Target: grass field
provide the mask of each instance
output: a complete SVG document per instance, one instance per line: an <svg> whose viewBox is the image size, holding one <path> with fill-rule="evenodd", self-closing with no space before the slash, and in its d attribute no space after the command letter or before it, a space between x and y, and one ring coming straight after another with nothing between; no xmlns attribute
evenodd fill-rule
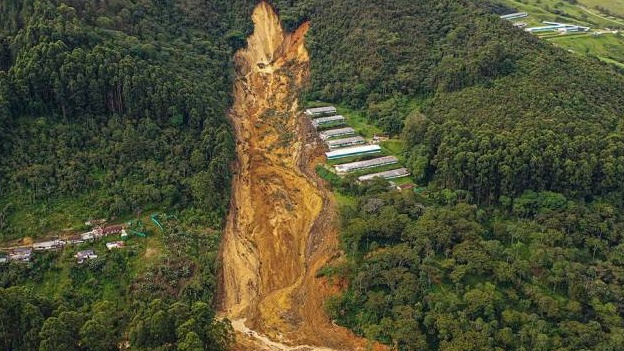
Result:
<svg viewBox="0 0 624 351"><path fill-rule="evenodd" d="M499 2L517 10L529 13L529 17L517 20L517 22L526 22L528 27L543 25L542 21L550 21L576 24L593 28L591 33L560 35L556 33L539 33L539 37L552 43L557 46L581 55L590 55L612 64L624 67L624 38L621 34L607 33L593 35L593 33L600 32L607 28L624 30L624 0L579 0L578 4L572 4L566 1L554 0L500 0Z"/></svg>
<svg viewBox="0 0 624 351"><path fill-rule="evenodd" d="M580 54L588 54L593 55L607 62L615 64L624 67L624 37L619 34L603 34L596 36L592 35L586 36L561 36L550 38L549 41L556 45Z"/></svg>
<svg viewBox="0 0 624 351"><path fill-rule="evenodd" d="M624 18L624 0L580 0L579 3L593 10L600 9L603 13L605 9L611 14L620 18Z"/></svg>
<svg viewBox="0 0 624 351"><path fill-rule="evenodd" d="M357 134L361 135L365 138L371 138L375 135L382 134L381 130L377 127L369 123L363 114L364 113L340 106L337 107L338 113L344 116L347 120L347 125L355 129Z"/></svg>
<svg viewBox="0 0 624 351"><path fill-rule="evenodd" d="M529 13L529 17L519 19L520 22L525 22L530 26L538 26L544 21L563 22L593 27L608 27L614 24L606 20L593 16L585 11L579 5L574 5L564 1L554 0L529 0L520 2L515 0L500 0L501 3L520 11Z"/></svg>
<svg viewBox="0 0 624 351"><path fill-rule="evenodd" d="M387 154L395 156L401 161L399 162L404 162L406 150L407 148L404 140L400 139L392 138L394 139L389 139L381 142L380 144L382 148Z"/></svg>

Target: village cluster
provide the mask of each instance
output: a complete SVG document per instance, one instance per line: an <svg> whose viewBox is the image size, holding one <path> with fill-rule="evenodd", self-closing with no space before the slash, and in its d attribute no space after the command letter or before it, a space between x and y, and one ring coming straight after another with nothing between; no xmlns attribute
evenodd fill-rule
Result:
<svg viewBox="0 0 624 351"><path fill-rule="evenodd" d="M121 239L127 238L128 234L124 226L120 225L100 226L104 222L101 220L94 223L90 222L84 223L88 225L98 225L92 230L81 234L75 235L62 239L58 239L33 243L32 245L11 248L7 250L7 256L0 256L0 263L5 263L10 261L21 262L30 262L33 257L33 253L36 252L60 250L67 246L80 244L85 242L89 242L113 235L120 234ZM90 249L77 252L74 256L79 264L91 259L98 257L94 249ZM113 241L105 243L108 250L116 249L124 247L124 241Z"/></svg>
<svg viewBox="0 0 624 351"><path fill-rule="evenodd" d="M309 117L312 125L317 132L320 139L324 141L329 150L326 155L328 161L360 157L368 157L368 155L380 155L373 158L334 165L335 172L339 175L369 170L383 166L399 164L399 158L390 155L382 156L382 148L378 145L380 138L375 135L370 142L361 136L357 135L355 130L351 127L347 126L345 116L337 115L337 111L334 105L307 109L304 114ZM377 177L383 178L387 180L405 177L411 175L405 167L398 167L393 169L361 175L357 179L361 182L367 181Z"/></svg>

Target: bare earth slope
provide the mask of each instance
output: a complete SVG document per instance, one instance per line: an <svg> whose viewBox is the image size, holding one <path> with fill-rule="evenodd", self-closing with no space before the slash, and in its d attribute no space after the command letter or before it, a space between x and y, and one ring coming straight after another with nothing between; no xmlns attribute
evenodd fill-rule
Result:
<svg viewBox="0 0 624 351"><path fill-rule="evenodd" d="M283 33L278 17L270 5L262 1L253 12L254 32L248 39L248 47L237 52L235 59L237 77L234 88L235 102L230 116L236 131L238 160L233 185L233 199L222 246L223 271L222 278L222 305L223 315L233 320L235 328L251 337L238 348L251 349L250 343L257 345L252 348L276 350L295 349L284 345L308 344L343 350L364 349L364 342L342 328L334 327L323 311L322 302L334 289L323 280L315 277L317 270L336 254L335 206L329 193L316 181L312 166L322 150L306 145L305 137L308 133L301 117L297 99L301 89L309 80L309 57L304 45L304 36L310 24L305 23L293 33ZM300 346L296 349L312 349Z"/></svg>

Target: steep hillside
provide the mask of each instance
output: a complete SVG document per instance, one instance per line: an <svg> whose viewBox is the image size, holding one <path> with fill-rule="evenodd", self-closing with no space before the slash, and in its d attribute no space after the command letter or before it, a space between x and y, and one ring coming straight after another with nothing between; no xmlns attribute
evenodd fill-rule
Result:
<svg viewBox="0 0 624 351"><path fill-rule="evenodd" d="M237 77L234 87L234 103L230 117L236 130L238 159L233 185L234 194L222 246L223 268L223 299L222 306L225 315L234 320L234 327L241 332L253 327L256 341L261 341L264 347L270 346L285 350L291 349L288 345L307 344L342 349L363 349L362 343L343 329L332 326L322 307L323 301L332 288L323 280L316 279L316 273L336 252L336 232L334 227L335 209L330 196L310 171L321 151L310 141L308 128L301 115L300 95L309 78L309 57L304 45L309 23L304 23L292 33L284 32L273 9L268 3L261 2L253 12L254 32L248 39L247 47L237 52L235 58ZM270 343L257 333L268 335L274 341ZM283 343L278 347L275 341Z"/></svg>
<svg viewBox="0 0 624 351"><path fill-rule="evenodd" d="M512 198L527 190L553 190L575 197L607 195L624 190L620 173L622 110L624 79L620 71L609 65L568 53L515 28L468 1L415 2L396 0L386 2L361 4L349 1L333 2L320 0L314 9L309 41L312 60L312 87L308 98L342 102L366 110L370 118L390 133L401 133L405 124L413 170L421 181L469 191L479 203L496 203L501 195ZM421 106L416 111L409 110L415 100Z"/></svg>
<svg viewBox="0 0 624 351"><path fill-rule="evenodd" d="M0 73L2 84L2 157L0 161L0 239L43 235L46 231L77 226L90 217L126 215L139 209L162 208L183 210L195 220L218 226L225 214L229 185L228 163L232 161L233 149L232 137L223 112L229 104L229 52L220 37L203 32L189 24L176 21L185 15L173 6L130 3L96 7L87 6L84 2L5 1L3 15L12 18L2 22L6 27L0 34L8 64Z"/></svg>
<svg viewBox="0 0 624 351"><path fill-rule="evenodd" d="M154 1L0 0L0 239L20 244L81 231L86 219L104 217L119 223L150 219L144 212L168 212L165 228L147 225L148 238L130 238L125 251L105 251L104 242L93 243L102 256L83 265L74 259L77 248L40 254L33 263L0 265L0 348L9 350L116 350L119 344L135 350L225 350L233 343L230 323L215 319L216 272L221 270L223 315L234 319L233 328L246 334L239 349L358 349L372 346L343 328L401 350L623 350L624 282L622 253L624 173L624 77L618 68L556 48L501 21L484 3L470 0L389 0L377 3L352 0L277 0L277 15L263 2L252 15L256 0L200 0ZM301 98L329 101L359 110L387 133L402 136L409 151L404 156L421 192L390 192L382 180L367 186L339 181L345 205L338 218L334 199L312 170L320 155L298 115ZM218 233L226 227L221 249L222 265L217 262ZM343 255L335 247L338 224Z"/></svg>
<svg viewBox="0 0 624 351"><path fill-rule="evenodd" d="M557 1L556 0L538 1L495 0L486 2L495 14L507 14L520 11L526 12L528 16L510 22L521 23L529 27L536 27L543 26L544 21L575 24L591 28L589 32L561 34L557 32L543 32L535 34L543 39L557 46L580 55L596 57L604 61L623 67L624 63L624 38L620 32L624 27L624 3L620 0Z"/></svg>
<svg viewBox="0 0 624 351"><path fill-rule="evenodd" d="M388 192L383 184L339 186L347 206L341 209L342 243L349 262L327 268L325 274L349 281L349 290L327 303L334 319L361 334L404 350L556 350L571 349L614 350L622 347L621 328L623 309L621 244L623 180L622 176L623 74L615 67L562 50L514 28L472 1L406 1L394 0L382 4L320 1L314 6L309 37L312 72L309 98L333 101L361 109L389 133L401 133L409 145L408 160L419 181L421 194Z"/></svg>
<svg viewBox="0 0 624 351"><path fill-rule="evenodd" d="M231 101L231 51L224 27L187 18L188 4L153 1L109 1L103 2L28 0L21 1L4 0L0 2L0 247L31 244L35 241L54 238L66 239L91 230L84 225L87 220L106 217L110 224L127 225L130 235L122 249L108 251L105 241L119 240L119 234L95 241L67 245L64 249L34 253L30 262L0 263L0 350L117 350L119 345L138 350L210 349L223 350L233 341L229 324L214 320L213 300L219 235L229 201L230 167L234 153L233 137L225 113ZM73 256L93 250L86 263ZM161 213L159 225L152 225L150 213ZM3 261L9 252L0 252Z"/></svg>

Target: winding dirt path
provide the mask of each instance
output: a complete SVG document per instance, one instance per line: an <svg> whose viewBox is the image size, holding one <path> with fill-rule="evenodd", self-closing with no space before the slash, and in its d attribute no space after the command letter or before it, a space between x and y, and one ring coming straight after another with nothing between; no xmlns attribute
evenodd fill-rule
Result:
<svg viewBox="0 0 624 351"><path fill-rule="evenodd" d="M582 5L577 5L580 9L592 15L601 19L615 23L619 25L624 25L624 23L620 21L610 18L603 16L600 14L595 13L591 11L586 7Z"/></svg>
<svg viewBox="0 0 624 351"><path fill-rule="evenodd" d="M316 177L313 166L321 161L322 149L315 144L301 114L298 99L309 78L309 57L304 45L304 38L310 23L305 23L293 33L284 33L273 7L262 1L253 12L254 32L248 39L248 47L237 52L234 59L237 73L234 89L235 100L230 117L234 126L237 140L237 166L233 182L233 197L221 250L223 266L222 273L221 314L231 320L239 335L239 350L347 350L384 349L356 337L346 329L334 326L324 312L323 301L339 289L315 275L318 269L337 255L336 208L333 198Z"/></svg>

